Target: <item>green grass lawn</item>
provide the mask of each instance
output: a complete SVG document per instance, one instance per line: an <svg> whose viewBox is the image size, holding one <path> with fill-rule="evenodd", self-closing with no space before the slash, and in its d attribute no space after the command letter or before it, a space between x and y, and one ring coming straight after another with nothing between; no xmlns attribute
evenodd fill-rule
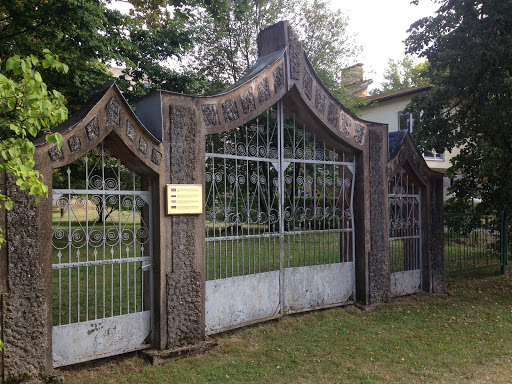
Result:
<svg viewBox="0 0 512 384"><path fill-rule="evenodd" d="M68 383L245 383L249 382L274 383L512 383L512 275L503 276L475 274L469 277L454 277L449 280L446 293L434 295L418 294L398 299L369 311L350 306L296 315L216 336L220 348L210 353L168 363L161 366L151 366L136 354L124 356L60 370Z"/></svg>
<svg viewBox="0 0 512 384"><path fill-rule="evenodd" d="M141 311L143 306L142 295L143 279L142 262L126 262L119 264L74 267L52 270L52 288L53 294L52 311L53 325L66 324ZM140 215L134 215L131 210L115 211L104 223L100 222L94 204L88 204L88 215L86 215L85 205L78 207L74 201L72 214L66 209L63 216L57 207L53 207L53 231L64 229L64 235L60 237L53 235L52 262L55 264L59 263L59 248L61 254L60 263L72 263L90 261L120 259L142 255L141 245L133 239L133 232L140 227ZM105 232L108 236L104 244L102 239L90 241L87 246L85 237L86 231L91 236ZM118 235L119 227L127 235L120 246ZM70 248L68 241L69 232L76 236Z"/></svg>
<svg viewBox="0 0 512 384"><path fill-rule="evenodd" d="M272 271L280 269L280 250L279 237L262 238L212 241L206 243L207 263L206 267L208 280ZM351 233L346 232L342 233L312 233L288 235L284 235L284 267L293 267L317 265L352 261L351 255L352 249Z"/></svg>

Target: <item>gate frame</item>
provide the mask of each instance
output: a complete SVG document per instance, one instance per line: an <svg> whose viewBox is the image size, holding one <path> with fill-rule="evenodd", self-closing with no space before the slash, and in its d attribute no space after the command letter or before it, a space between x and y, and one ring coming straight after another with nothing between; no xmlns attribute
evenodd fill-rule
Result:
<svg viewBox="0 0 512 384"><path fill-rule="evenodd" d="M165 184L203 184L205 173L205 135L229 130L249 121L281 99L294 105L301 120L316 130L317 137L337 141L355 153L354 215L356 288L356 297L358 305L369 306L387 301L390 297L387 191L388 136L386 125L364 121L351 114L324 86L310 64L299 40L287 22L282 21L264 30L258 36L258 60L245 76L222 93L211 97L195 97L164 91L154 91L137 102L137 118L113 82L91 97L85 106L55 130L63 135L62 149L41 139L35 141L37 166L47 183L51 183L52 169L63 166L82 156L107 137L115 142L118 158L137 173L150 175L153 193L155 329L154 347L157 360L161 350L175 350L176 354L208 348L205 339L205 247L204 214L165 216ZM11 211L2 211L0 222L5 223L7 244L0 249L0 279L1 323L4 343L2 379L9 380L52 374L51 317L51 225L51 199L41 198L39 206L26 191L20 191L12 178L8 178L4 189L15 205ZM434 266L428 279L436 292L444 285L443 256L442 178L431 178L430 201L432 205L432 242L436 241L435 258L429 259ZM162 357L170 355L169 351L163 351Z"/></svg>
<svg viewBox="0 0 512 384"><path fill-rule="evenodd" d="M282 167L293 163L303 164L306 162L314 162L315 159L302 159L304 163L299 159L295 159L295 154L290 157L285 155L285 148L291 144L286 142L285 120L285 109L293 113L293 120L295 124L297 114L293 106L285 105L286 100L280 99L271 107L275 107L276 117L275 127L270 129L272 130L266 134L276 134L277 140L276 147L271 148L277 150L277 157L271 159L263 160L244 155L238 160L247 162L254 161L266 161L268 165L274 163L275 170L278 175L278 185L274 185L279 194L278 202L279 220L279 228L271 237L278 240L278 247L274 246L273 250L279 252L279 267L270 271L264 272L255 272L242 275L238 274L225 278L216 278L206 281L206 290L210 296L205 298L209 305L208 309L213 312L212 317L216 319L214 328L211 324L206 324L206 334L213 334L255 323L284 316L284 315L317 309L332 307L354 303L356 294L355 289L356 285L355 280L354 221L352 214L350 236L351 249L349 273L349 277L347 279L345 266L339 266L339 268L345 271L344 279L340 276L336 276L330 284L334 292L336 292L335 286L339 283L340 290L337 297L338 301L332 301L322 304L309 302L309 306L299 307L292 307L286 300L292 298L286 294L289 287L286 276L288 273L292 274L303 266L290 267L285 265L287 261L286 251L284 249L284 238L291 233L285 229L285 212L287 204L287 196L285 190L285 178L286 168ZM244 286L250 286L255 294L258 290L255 286L261 287L264 286L269 290L264 290L257 296L263 298L266 294L278 303L267 301L263 306L253 307L249 309L250 305L243 305L232 308L234 302L241 303L232 297L225 299L220 292L241 292L243 298ZM347 153L341 150L346 144L338 139L334 146L331 138L329 150L334 150L339 155L348 155L352 160L332 160L332 165L342 168L347 167L350 172L350 201L347 206L353 207L354 195L355 161L355 155L354 151ZM306 125L303 121L299 121L297 125L303 125L305 130L304 135L312 134L316 143L323 143L325 149L325 142L317 137L317 132L320 132L320 138L322 138L322 127ZM223 156L227 159L233 159L232 154L222 153L213 153L207 152L207 158L212 158L220 159L221 165ZM345 264L347 261L337 263L313 264L305 266L311 269L318 267L334 266L334 264ZM300 277L291 278L290 281L301 281L308 276L311 278L315 275L311 272ZM218 319L225 319L230 318L231 323L227 325L220 325ZM242 313L244 315L238 315L238 323L228 315L233 313L237 314ZM212 301L225 305L221 308L211 306ZM350 286L350 295L345 290L343 293L344 298L341 298L341 290ZM316 159L321 164L325 164L329 165L329 160L322 159ZM260 313L261 318L255 318L251 309L257 309L255 313ZM210 241L214 243L218 241L214 235ZM296 299L306 292L297 292ZM312 287L313 291L308 291L315 297L315 287ZM342 232L333 232L334 236L341 235ZM240 317L244 319L247 315L248 320L240 322ZM276 280L268 280L273 274ZM243 129L245 124L242 124L237 127ZM298 229L298 235L301 236L302 231ZM250 281L244 285L244 279ZM230 284L234 284L234 288L229 288ZM288 100L288 105L294 102ZM224 173L224 180L228 176ZM205 194L209 193L205 187ZM260 146L266 144L260 142ZM213 289L207 286L215 286ZM207 260L209 256L205 253ZM242 296L236 295L238 299ZM350 280L350 284L345 283ZM232 312L227 312L229 308ZM226 323L221 320L220 323ZM237 252L236 250L238 260L238 249ZM265 112L269 112L268 108ZM316 178L314 182L316 186ZM294 143L291 143L293 148ZM230 132L230 130L223 132ZM214 186L211 187L216 190Z"/></svg>
<svg viewBox="0 0 512 384"><path fill-rule="evenodd" d="M420 190L421 246L421 289L427 292L435 293L444 291L444 223L443 200L443 174L432 170L428 167L419 149L415 144L411 134L406 130L389 132L389 161L387 165L387 175L390 180L403 168L407 170L408 175L414 178Z"/></svg>
<svg viewBox="0 0 512 384"><path fill-rule="evenodd" d="M57 128L63 136L63 143L60 152L55 145L47 143L42 140L36 142L36 159L44 179L49 188L49 199L41 199L38 207L40 224L44 231L39 238L52 238L52 228L45 223L52 222L52 170L64 167L84 156L103 142L119 161L140 176L142 182L152 194L151 198L153 202L151 210L153 233L153 263L152 320L152 345L157 346L160 338L159 318L161 311L163 294L156 287L161 285L159 277L162 267L162 261L160 257L162 224L160 219L159 202L164 196L160 192L164 184L161 160L162 143L143 127L114 83L110 82L95 96L99 99L92 107L90 102L74 115L82 115L79 122L71 118ZM48 319L49 329L49 346L52 346L52 317L51 308L53 295L51 274L52 262L52 240L41 244L41 255L50 255L42 258L42 274L46 275L45 269L50 268L49 277L45 285L49 299Z"/></svg>
<svg viewBox="0 0 512 384"><path fill-rule="evenodd" d="M150 175L137 175L141 180L141 187L139 190L135 190L135 185L133 186L133 190L129 190L105 189L104 186L106 179L102 177L102 181L103 189L89 189L90 179L88 179L87 168L84 177L87 184L85 188L76 188L71 185L67 188L63 189L52 189L52 194L49 196L53 202L52 207L58 199L60 199L63 195L71 197L72 193L69 192L73 190L80 192L82 197L86 194L90 197L102 192L107 196L116 196L120 202L121 196L129 196L133 197L138 196L148 205L147 220L148 228L149 232L147 245L150 249L150 255L149 264L140 268L141 269L148 267L149 276L149 280L146 287L149 288L149 304L142 306L140 311L132 313L130 312L120 315L118 314L110 316L107 315L100 318L65 323L67 324L52 325L52 344L55 338L53 338L53 333L56 329L57 326L61 328L56 332L61 335L72 335L76 332L76 336L82 341L87 344L81 336L85 333L84 328L86 323L88 328L94 322L95 329L100 332L106 328L101 324L106 323L115 323L117 319L122 322L126 321L126 318L138 314L145 312L144 307L149 306L150 307L149 311L150 323L148 324L151 339L154 340L155 329L154 324L154 310L153 312L154 304L154 280L153 265L154 255L153 234L154 230L153 225L153 218L154 214L151 177ZM70 354L64 358L64 363L58 361L59 356L53 356L53 363L54 367L69 365L81 362L89 361L94 359L89 351L89 355L82 355L81 357L70 359L71 354ZM148 348L152 344L141 345L139 349L135 348L135 344L132 339L130 346L124 346L123 349L119 349L107 351L99 351L98 356L105 357L117 355L123 352L128 352ZM118 166L122 164L121 159L116 156L117 149L115 144L108 148L104 146L105 141L102 141L96 148L101 147L101 151L98 157L101 159L101 169L105 166L104 160L108 152L110 152L110 156L118 160ZM71 215L72 208L69 207L73 203L68 200L68 215ZM146 333L138 335L138 340L145 340ZM52 313L53 311L53 300L55 300L55 294L57 293L52 290ZM121 256L119 265L125 265L126 262ZM125 333L119 332L118 334L126 337L122 340L126 340L127 333L125 329ZM85 253L86 260L85 263L89 262L90 254ZM55 199L54 192L56 192L61 195L57 200ZM71 345L77 342L77 339L73 339L73 336L71 336ZM64 269L71 273L72 267L65 267ZM145 294L147 296L147 292L143 292L141 305L143 303ZM70 173L68 167L68 185L70 182ZM105 139L108 142L113 140L107 136ZM76 294L75 290L76 286L70 291ZM95 279L96 281L97 272L95 267ZM52 254L53 252L53 237L52 235ZM105 258L105 254L103 254L103 260L109 260ZM90 233L89 231L86 235L86 240ZM67 164L63 166L59 168L66 168ZM133 176L133 183L135 183L135 176ZM117 181L120 185L121 181L119 178ZM53 224L52 225L52 234L54 233ZM135 203L132 209L136 210ZM141 283L144 284L144 279L141 279ZM86 154L89 158L91 152ZM103 246L105 246L105 238L103 241ZM131 292L125 297L129 298ZM131 194L130 195L126 195L125 191ZM52 318L52 324L56 320ZM87 314L88 308L84 309ZM119 237L120 245L121 243L121 237ZM56 351L55 350L52 345L52 351ZM111 264L112 268L116 264ZM69 330L72 326L73 331ZM111 333L112 339L115 338ZM86 221L88 216L86 212ZM96 290L96 284L93 290ZM147 187L147 191L143 189ZM106 294L104 290L102 294ZM95 306L95 314L97 308ZM80 317L80 313L78 313L78 317ZM141 285L142 290L144 285ZM76 328L81 328L80 331ZM141 169L145 168L143 165ZM59 291L59 298L61 293ZM145 201L146 198L149 201ZM52 284L53 282L53 276L52 278ZM125 327L126 328L132 328L130 327ZM129 170L133 172L130 168ZM134 215L136 214L132 211ZM52 266L54 265L52 261Z"/></svg>

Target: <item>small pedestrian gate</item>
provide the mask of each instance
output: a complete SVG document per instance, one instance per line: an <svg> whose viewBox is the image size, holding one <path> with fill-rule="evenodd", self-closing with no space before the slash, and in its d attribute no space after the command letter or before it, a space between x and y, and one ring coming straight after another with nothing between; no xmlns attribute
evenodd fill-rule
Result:
<svg viewBox="0 0 512 384"><path fill-rule="evenodd" d="M55 367L150 347L151 337L152 280L151 276L152 242L151 191L141 191L141 178L123 165L107 151L102 143L100 147L69 165L65 171L62 167L54 175L53 185L63 187L53 189L53 279L53 363Z"/></svg>
<svg viewBox="0 0 512 384"><path fill-rule="evenodd" d="M396 296L410 294L419 291L421 287L422 246L421 237L421 191L418 185L409 175L406 169L402 167L389 182L388 198L389 202L390 233L389 238L391 281L391 295Z"/></svg>
<svg viewBox="0 0 512 384"><path fill-rule="evenodd" d="M339 150L341 145L334 140L327 142L285 109L282 102L278 102L263 116L231 131L207 136L206 145L206 332L210 334L290 313L332 306L355 300L353 198L355 167L353 155L346 155Z"/></svg>

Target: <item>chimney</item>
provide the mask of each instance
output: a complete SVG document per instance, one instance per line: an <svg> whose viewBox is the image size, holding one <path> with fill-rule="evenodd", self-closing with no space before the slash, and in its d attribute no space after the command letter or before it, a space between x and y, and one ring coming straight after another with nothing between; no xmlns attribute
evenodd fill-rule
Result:
<svg viewBox="0 0 512 384"><path fill-rule="evenodd" d="M347 87L348 86L354 85L363 81L363 65L362 63L358 63L354 65L344 69L342 72L341 81L343 85Z"/></svg>

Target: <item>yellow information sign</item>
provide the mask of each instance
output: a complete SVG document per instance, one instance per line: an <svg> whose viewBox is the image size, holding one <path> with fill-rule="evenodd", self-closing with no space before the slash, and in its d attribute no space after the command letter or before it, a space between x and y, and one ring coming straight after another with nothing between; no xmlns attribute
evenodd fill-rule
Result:
<svg viewBox="0 0 512 384"><path fill-rule="evenodd" d="M166 215L173 215L196 214L203 214L203 186L200 184L196 185L178 184L166 184Z"/></svg>

